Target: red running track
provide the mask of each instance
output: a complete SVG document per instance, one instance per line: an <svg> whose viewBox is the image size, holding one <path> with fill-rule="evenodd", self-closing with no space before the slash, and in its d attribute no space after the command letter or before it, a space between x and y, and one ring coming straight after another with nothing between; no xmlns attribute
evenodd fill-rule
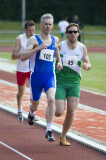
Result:
<svg viewBox="0 0 106 160"><path fill-rule="evenodd" d="M27 121L22 122L24 123L19 123L16 118L16 116L10 114L2 110L0 112L0 141L14 149L20 152L31 159L36 160L56 160L54 159L61 160L104 160L106 157L106 155L91 149L83 145L82 145L70 140L69 141L71 144L71 146L68 146L64 147L59 145L58 143L59 135L55 133L54 134L55 139L56 137L56 141L54 142L48 142L46 138L45 137L45 129L37 125L33 125L33 126L28 125ZM0 145L0 159L3 160L21 160L28 159L23 157L20 154L16 153L10 149L9 149L1 144Z"/></svg>
<svg viewBox="0 0 106 160"><path fill-rule="evenodd" d="M80 103L86 105L93 107L97 109L99 109L105 111L106 111L106 96L104 96L98 95L83 91L81 91ZM13 83L16 83L16 78L15 74L0 70L0 79ZM27 83L27 87L29 86Z"/></svg>

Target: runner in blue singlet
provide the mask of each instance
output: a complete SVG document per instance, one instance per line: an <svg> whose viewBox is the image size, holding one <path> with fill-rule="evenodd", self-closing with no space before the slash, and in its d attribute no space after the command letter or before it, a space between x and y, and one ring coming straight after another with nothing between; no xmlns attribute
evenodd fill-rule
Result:
<svg viewBox="0 0 106 160"><path fill-rule="evenodd" d="M59 53L58 47L57 45L59 41L58 38L50 34L51 30L53 27L53 16L50 14L44 14L41 18L40 22L40 26L42 31L41 34L37 35L34 36L29 39L26 49L23 54L22 56L22 60L25 60L30 58L30 68L32 73L30 83L31 81L31 102L30 111L28 117L28 121L31 126L33 123L33 118L34 112L38 109L40 97L41 97L42 90L44 89L45 92L47 96L47 101L48 103L46 113L47 125L46 134L46 138L50 141L54 141L55 139L52 134L52 124L55 112L55 82L56 84L54 69L55 71L54 56L56 57L58 61L57 65L57 69L60 70L62 69L62 66Z"/></svg>

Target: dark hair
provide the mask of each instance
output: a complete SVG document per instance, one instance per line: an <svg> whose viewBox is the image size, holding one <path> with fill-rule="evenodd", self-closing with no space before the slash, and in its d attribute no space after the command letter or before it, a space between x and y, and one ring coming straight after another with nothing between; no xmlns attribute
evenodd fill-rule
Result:
<svg viewBox="0 0 106 160"><path fill-rule="evenodd" d="M35 22L32 20L27 20L27 22L26 20L24 24L25 28L26 30L28 26L35 26Z"/></svg>
<svg viewBox="0 0 106 160"><path fill-rule="evenodd" d="M66 31L67 34L68 32L68 30L69 28L74 26L77 27L79 33L79 25L75 23L71 23L67 26Z"/></svg>

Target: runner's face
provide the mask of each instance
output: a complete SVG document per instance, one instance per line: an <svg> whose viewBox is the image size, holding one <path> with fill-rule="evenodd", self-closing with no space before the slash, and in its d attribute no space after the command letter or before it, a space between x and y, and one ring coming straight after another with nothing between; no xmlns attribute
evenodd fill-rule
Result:
<svg viewBox="0 0 106 160"><path fill-rule="evenodd" d="M35 26L27 26L27 30L26 28L25 31L27 38L29 38L35 34Z"/></svg>
<svg viewBox="0 0 106 160"><path fill-rule="evenodd" d="M73 42L77 41L77 39L79 35L79 34L78 30L76 26L73 26L69 28L68 29L69 32L72 31L74 31L72 32L73 33L66 33L68 40L71 40L69 41ZM78 32L76 33L74 33L75 30L76 31Z"/></svg>
<svg viewBox="0 0 106 160"><path fill-rule="evenodd" d="M45 19L41 24L40 22L40 26L42 30L42 32L43 32L47 34L49 34L51 31L53 27L53 21L50 19Z"/></svg>

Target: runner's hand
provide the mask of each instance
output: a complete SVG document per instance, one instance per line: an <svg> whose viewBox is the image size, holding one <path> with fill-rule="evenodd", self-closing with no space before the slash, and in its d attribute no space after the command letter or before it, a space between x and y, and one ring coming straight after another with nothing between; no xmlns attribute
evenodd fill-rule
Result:
<svg viewBox="0 0 106 160"><path fill-rule="evenodd" d="M60 72L61 71L63 67L62 68L62 64L63 63L59 62L57 64L57 68Z"/></svg>

